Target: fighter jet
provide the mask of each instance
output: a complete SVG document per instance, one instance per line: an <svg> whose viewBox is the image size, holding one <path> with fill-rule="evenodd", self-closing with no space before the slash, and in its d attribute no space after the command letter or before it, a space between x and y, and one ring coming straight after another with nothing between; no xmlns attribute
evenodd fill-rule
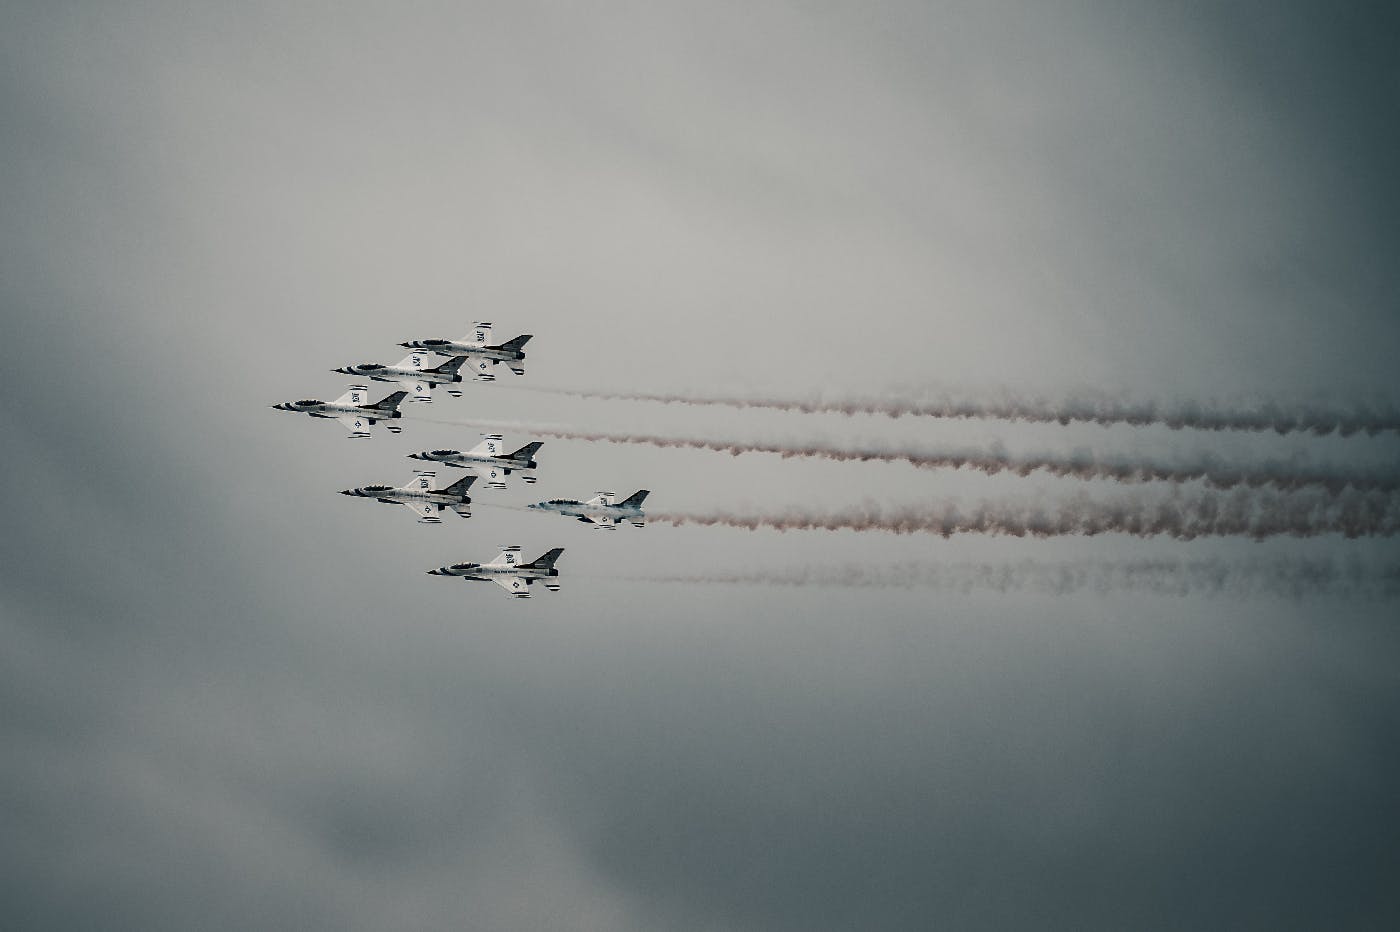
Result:
<svg viewBox="0 0 1400 932"><path fill-rule="evenodd" d="M491 322L478 322L473 324L473 331L459 341L433 339L404 342L399 345L411 349L426 350L446 356L466 355L472 357L471 368L477 380L490 381L496 379L493 370L499 362L506 362L516 375L524 375L523 363L525 356L522 347L533 337L529 334L520 335L500 345L491 345Z"/></svg>
<svg viewBox="0 0 1400 932"><path fill-rule="evenodd" d="M458 384L464 381L459 372L468 357L464 355L458 355L435 367L427 366L428 353L418 350L392 366L375 363L367 363L336 368L331 371L387 382L397 382L406 388L415 402L432 402L432 388L440 384ZM448 393L454 397L462 397L461 389L447 388Z"/></svg>
<svg viewBox="0 0 1400 932"><path fill-rule="evenodd" d="M450 508L463 518L471 518L470 499L466 492L478 477L474 475L466 476L443 489L436 489L435 471L416 471L413 479L400 489L382 485L375 485L341 491L343 495L378 499L381 503L402 504L414 513L420 524L441 524L441 511Z"/></svg>
<svg viewBox="0 0 1400 932"><path fill-rule="evenodd" d="M314 399L309 399L272 405L276 409L304 413L317 418L337 419L351 430L351 439L370 438L368 428L383 420L399 419L403 416L397 409L408 393L404 391L394 392L378 402L369 405L367 387L362 385L352 385L347 392L335 401L329 403ZM385 426L390 432L399 433L403 428L388 422Z"/></svg>
<svg viewBox="0 0 1400 932"><path fill-rule="evenodd" d="M559 499L528 505L530 509L554 512L575 518L580 521L594 524L596 529L614 530L618 523L624 520L639 528L645 526L645 516L641 508L642 503L649 494L649 490L639 490L622 502L614 502L615 492L600 492L593 498L586 502Z"/></svg>
<svg viewBox="0 0 1400 932"><path fill-rule="evenodd" d="M486 488L505 489L504 477L515 471L520 473L520 478L527 483L535 483L537 463L533 458L543 442L531 442L509 454L503 453L502 434L482 434L483 441L469 452L445 449L410 453L409 458L439 462L449 466L478 469L487 476Z"/></svg>
<svg viewBox="0 0 1400 932"><path fill-rule="evenodd" d="M486 564L468 563L457 564L427 571L429 575L456 576L471 580L479 580L495 582L516 598L529 598L531 584L536 580L543 580L545 587L551 591L558 591L560 587L558 580L559 572L554 566L564 548L551 549L531 563L522 563L519 556L521 548L517 546L506 546L494 561Z"/></svg>

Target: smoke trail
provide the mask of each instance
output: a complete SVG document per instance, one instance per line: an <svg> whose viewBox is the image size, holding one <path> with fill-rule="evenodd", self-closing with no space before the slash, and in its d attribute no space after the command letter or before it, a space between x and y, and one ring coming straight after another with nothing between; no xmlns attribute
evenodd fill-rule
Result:
<svg viewBox="0 0 1400 932"><path fill-rule="evenodd" d="M833 399L809 399L713 394L659 393L528 388L524 389L594 399L638 401L671 404L778 410L787 412L883 415L890 418L919 417L960 420L983 419L1068 425L1077 422L1103 425L1124 424L1137 426L1160 425L1175 430L1186 428L1210 431L1274 431L1280 435L1301 432L1323 435L1337 433L1343 436L1400 431L1400 411L1393 406L1356 405L1347 410L1310 406L1282 406L1266 402L1246 408L1230 409L1207 403L1130 403L1108 399L1074 398L1058 402L1009 396L990 401L961 400L945 397L926 400L863 398Z"/></svg>
<svg viewBox="0 0 1400 932"><path fill-rule="evenodd" d="M765 453L785 457L817 458L841 462L882 462L905 463L921 469L967 469L993 475L1006 472L1024 477L1036 472L1084 480L1102 479L1128 483L1160 481L1178 483L1198 480L1215 489L1272 487L1286 492L1315 487L1337 494L1348 488L1360 491L1389 492L1400 490L1400 466L1387 473L1366 472L1332 465L1313 467L1296 462L1272 460L1253 466L1232 465L1207 454L1198 455L1194 461L1174 464L1156 463L1118 456L1102 457L1083 449L1064 457L1045 454L1011 454L997 444L984 449L913 450L876 446L834 446L825 444L725 441L648 434L587 431L545 425L533 426L479 420L470 422L479 426L503 426L540 436L622 444L637 444L665 448L699 449L735 455Z"/></svg>
<svg viewBox="0 0 1400 932"><path fill-rule="evenodd" d="M1050 562L927 564L836 565L767 570L628 577L630 581L700 584L739 584L796 587L818 586L872 588L929 588L965 594L975 591L1009 592L1026 590L1053 595L1065 595L1088 589L1100 593L1118 590L1144 591L1158 595L1212 595L1301 597L1326 595L1362 599L1392 599L1400 596L1400 565L1367 565L1355 560L1338 561L1324 558L1281 559L1230 564L1214 560L1151 560L1112 562Z"/></svg>
<svg viewBox="0 0 1400 932"><path fill-rule="evenodd" d="M649 520L677 525L720 526L741 529L882 531L898 534L929 533L947 537L964 534L1043 538L1117 533L1140 537L1166 536L1186 540L1203 537L1238 536L1260 540L1276 536L1311 537L1334 534L1349 537L1390 537L1400 533L1400 502L1393 496L1348 491L1334 496L1314 494L1285 495L1239 490L1229 493L1172 494L1161 498L1126 497L1105 503L1079 496L1055 506L984 502L966 510L953 503L882 508L872 503L833 512L816 512L796 507L769 514L748 514L719 510L703 512L648 512Z"/></svg>

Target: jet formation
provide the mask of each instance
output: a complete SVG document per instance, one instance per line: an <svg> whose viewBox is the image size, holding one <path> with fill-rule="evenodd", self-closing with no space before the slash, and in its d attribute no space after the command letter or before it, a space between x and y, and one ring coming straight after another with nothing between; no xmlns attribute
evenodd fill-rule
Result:
<svg viewBox="0 0 1400 932"><path fill-rule="evenodd" d="M476 381L494 381L494 367L503 362L517 375L524 375L524 346L533 336L526 333L498 345L492 343L492 323L478 322L462 340L426 339L399 344L413 352L394 365L368 363L339 367L333 371L403 387L371 403L367 385L356 384L334 402L311 399L275 404L273 408L341 422L355 439L370 438L370 428L381 424L393 434L401 433L402 403L431 403L434 390L442 385L453 398L460 398L467 371ZM535 457L543 444L535 440L507 453L503 434L483 434L481 443L469 450L438 449L409 454L409 458L470 470L471 474L439 488L435 470L417 470L405 486L371 485L341 491L343 495L402 505L413 512L419 524L442 524L442 513L450 509L464 519L472 516L469 489L482 477L484 489L505 490L507 477L517 475L524 483L535 484L539 465ZM460 563L429 570L428 574L495 582L516 598L529 598L531 584L540 580L551 592L560 589L557 562L564 548L553 548L527 564L520 559L521 546L511 545L490 563ZM613 529L624 520L640 528L646 524L641 506L649 490L640 490L619 503L612 492L601 492L586 502L557 498L525 507L575 518L600 529ZM447 357L445 361L433 362L432 355Z"/></svg>

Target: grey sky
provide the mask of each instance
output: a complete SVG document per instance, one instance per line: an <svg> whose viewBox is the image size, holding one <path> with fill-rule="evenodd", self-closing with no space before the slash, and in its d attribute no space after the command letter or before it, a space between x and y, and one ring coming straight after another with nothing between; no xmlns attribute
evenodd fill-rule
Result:
<svg viewBox="0 0 1400 932"><path fill-rule="evenodd" d="M62 4L0 5L0 291L6 534L0 535L2 914L17 928L693 929L1388 928L1398 921L1396 603L1345 597L686 585L623 578L840 564L1322 558L1396 564L1393 541L1022 541L652 527L606 534L495 507L434 529L336 490L408 478L414 449L471 446L474 429L411 421L402 436L348 444L336 426L267 410L275 401L340 394L339 364L396 361L401 339L458 335L483 316L504 336L534 332L525 385L807 394L945 391L1317 403L1397 402L1396 14L1379 5L1157 4ZM1393 469L1400 441L808 416L637 405L518 391L505 379L435 403L433 414L726 437L1094 452L1109 457L1287 459ZM539 485L475 498L505 504L648 487L659 510L1112 495L1111 484L546 441ZM504 543L564 548L564 591L515 605L493 587L425 577L427 567L489 557Z"/></svg>

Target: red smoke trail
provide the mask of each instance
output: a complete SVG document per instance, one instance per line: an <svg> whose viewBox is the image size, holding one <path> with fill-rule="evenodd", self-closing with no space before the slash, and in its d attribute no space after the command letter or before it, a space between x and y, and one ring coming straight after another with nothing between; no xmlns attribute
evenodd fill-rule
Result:
<svg viewBox="0 0 1400 932"><path fill-rule="evenodd" d="M964 534L1043 538L1117 533L1140 537L1166 536L1186 540L1203 537L1238 536L1260 540L1276 536L1311 537L1336 534L1350 538L1395 536L1400 530L1400 503L1392 496L1350 491L1331 496L1301 494L1285 495L1239 490L1229 493L1172 494L1161 498L1127 497L1106 503L1080 496L1057 505L982 502L969 508L950 503L884 508L871 504L824 513L796 507L762 515L724 511L648 513L649 520L677 525L720 526L739 529L884 531L897 534L928 533L947 537Z"/></svg>
<svg viewBox="0 0 1400 932"><path fill-rule="evenodd" d="M1386 473L1370 472L1325 465L1317 467L1275 460L1251 466L1234 465L1205 454L1193 460L1169 465L1119 456L1101 457L1085 451L1063 456L1044 454L1012 454L1001 448L933 450L904 449L875 446L836 446L818 443L787 443L710 440L639 433L584 431L555 426L535 426L496 421L448 422L509 428L538 436L598 442L647 445L662 448L700 449L734 455L765 453L787 458L798 457L843 462L876 462L905 463L921 469L967 469L990 475L1009 473L1024 477L1037 472L1064 478L1110 480L1124 483L1201 481L1211 488L1222 489L1271 487L1282 491L1321 488L1337 495L1344 490L1388 492L1400 491L1400 467Z"/></svg>
<svg viewBox="0 0 1400 932"><path fill-rule="evenodd" d="M830 400L708 394L589 391L532 388L528 389L583 398L818 413L881 415L892 418L919 417L960 420L983 419L1066 425L1072 423L1159 425L1175 430L1186 428L1211 431L1273 431L1279 434L1305 432L1321 435L1338 433L1344 436L1400 431L1400 411L1390 405L1375 407L1358 405L1346 410L1309 406L1282 406L1266 402L1246 408L1232 409L1201 403L1134 403L1100 399L1069 399L1061 402L1013 398L991 401L956 400L947 398L923 400L855 398Z"/></svg>

